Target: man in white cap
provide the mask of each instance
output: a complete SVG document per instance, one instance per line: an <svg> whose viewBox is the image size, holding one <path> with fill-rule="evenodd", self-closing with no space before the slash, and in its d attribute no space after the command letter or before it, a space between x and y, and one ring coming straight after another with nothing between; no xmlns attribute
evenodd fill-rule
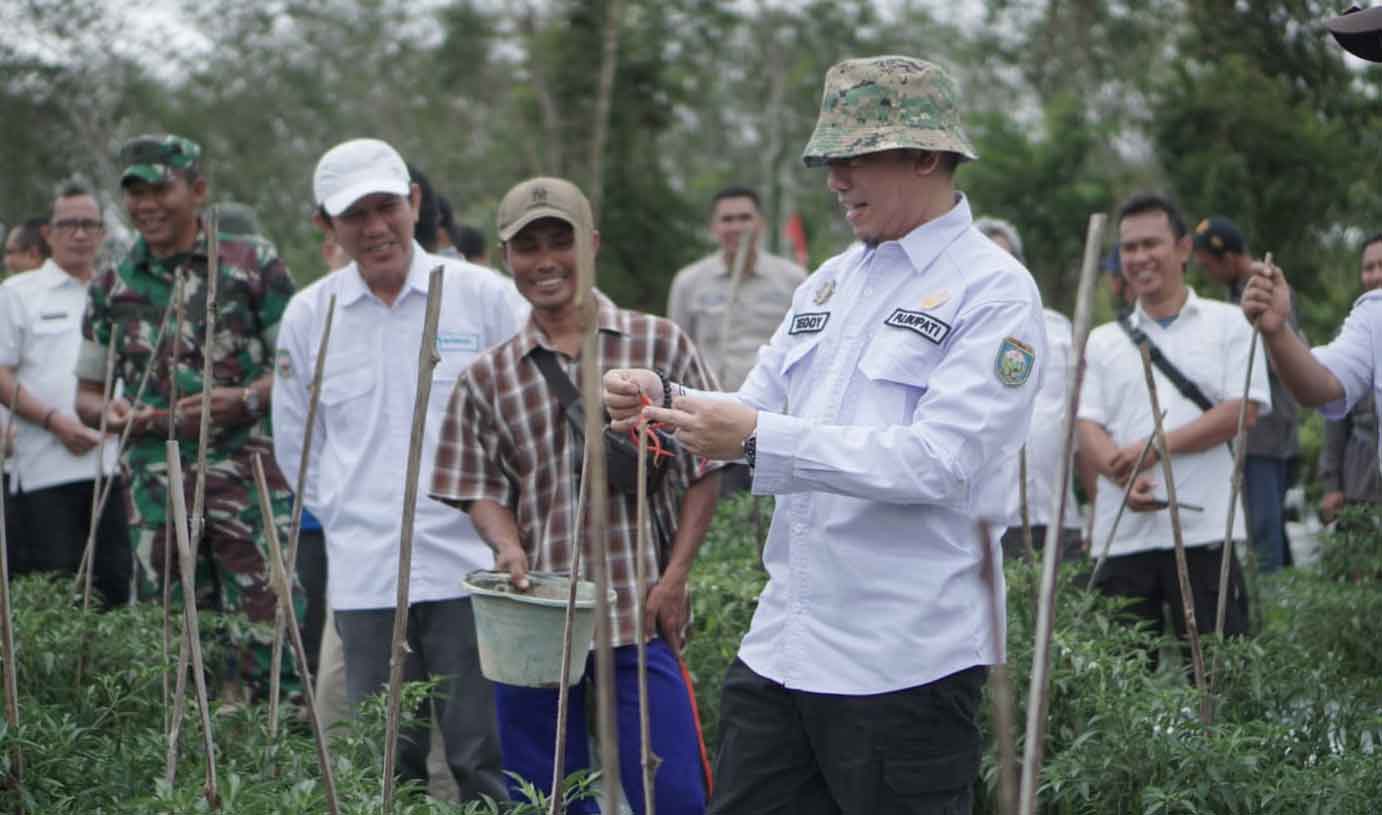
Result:
<svg viewBox="0 0 1382 815"><path fill-rule="evenodd" d="M1047 347L1042 306L1035 282L1018 261L975 230L967 199L954 188L955 166L976 156L961 126L956 85L941 68L916 58L890 56L844 61L829 70L816 129L802 156L807 166L826 168L826 180L859 242L827 262L798 289L790 311L737 394L708 394L670 383L678 398L665 400L662 379L650 370L613 371L604 376L606 405L620 427L644 417L677 427L677 441L694 453L720 460L744 457L754 470L752 492L778 496L763 559L769 578L746 636L724 680L713 813L968 813L983 750L977 715L987 666L1003 660L1004 611L989 589L1002 589L999 547L1020 449L1026 439ZM664 407L640 408L644 395Z"/></svg>
<svg viewBox="0 0 1382 815"><path fill-rule="evenodd" d="M493 272L461 261L428 254L412 239L421 195L400 155L382 140L356 139L335 146L320 158L313 178L314 194L326 230L352 260L290 302L279 333L273 401L275 456L291 484L296 478L315 358L330 299L335 295L336 309L314 433L314 482L305 487L305 503L324 526L328 551L328 597L345 655L347 700L354 707L387 684L397 583L401 502L417 378L417 351L422 332L431 269L444 267L443 297L436 349L442 359L435 369L422 450L424 462L433 459L445 407L460 373L484 349L513 335L518 325L514 288ZM439 693L419 707L416 726L399 735L399 772L404 779L425 781L432 707L442 732L447 760L463 800L506 799L492 688L480 672L470 599L460 585L468 571L493 567L493 556L465 516L420 495L416 507L404 681L436 679Z"/></svg>

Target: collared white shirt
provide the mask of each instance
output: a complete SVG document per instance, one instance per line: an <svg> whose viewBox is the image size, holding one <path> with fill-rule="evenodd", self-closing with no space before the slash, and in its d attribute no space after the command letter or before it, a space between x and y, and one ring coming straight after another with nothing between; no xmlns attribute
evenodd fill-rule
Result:
<svg viewBox="0 0 1382 815"><path fill-rule="evenodd" d="M1379 438L1382 442L1382 291L1373 291L1363 295L1356 301L1335 339L1327 345L1315 348L1312 352L1316 359L1333 373L1344 388L1344 397L1318 408L1325 418L1335 420L1342 419L1362 397L1371 392L1378 397L1375 401L1378 418ZM1382 466L1382 443L1379 444L1379 466Z"/></svg>
<svg viewBox="0 0 1382 815"><path fill-rule="evenodd" d="M1237 306L1200 297L1191 289L1178 317L1166 327L1145 315L1139 303L1130 318L1181 372L1195 383L1212 403L1241 399L1252 338L1251 327ZM1092 331L1086 349L1087 366L1079 406L1079 418L1101 425L1119 448L1142 441L1155 431L1140 352L1117 323L1107 323ZM1180 515L1184 544L1190 546L1221 543L1230 502L1233 459L1226 443L1200 452L1174 455L1172 465L1178 502L1203 506L1203 511L1181 510ZM1125 510L1110 550L1112 556L1175 547L1169 511L1138 513ZM1169 433L1198 419L1204 412L1184 395L1159 371L1154 369L1158 400L1166 414L1162 426ZM1120 505L1124 488L1100 475L1092 546L1102 550ZM1250 400L1259 406L1259 416L1270 410L1270 391L1264 354L1260 346L1253 363ZM1141 473L1155 482L1155 495L1167 497L1160 464ZM1244 513L1240 502L1235 512L1234 539L1245 539Z"/></svg>
<svg viewBox="0 0 1382 815"><path fill-rule="evenodd" d="M897 240L870 247L857 245L827 262L795 292L794 304L736 397L759 409L754 493L779 496L763 558L770 577L738 656L756 673L794 689L861 696L918 686L967 668L1002 661L1003 617L994 618L986 576L1003 586L998 541L1005 527L1007 495L1015 487L1017 454L1026 437L1046 345L1040 297L1034 282L1021 264L974 229L967 201L960 195L951 211ZM993 522L988 541L979 539L980 519ZM992 568L988 577L980 569L987 555Z"/></svg>
<svg viewBox="0 0 1382 815"><path fill-rule="evenodd" d="M50 258L40 268L8 278L0 288L0 365L14 369L23 388L64 415L73 416L78 383L74 372L82 340L81 325L88 284L70 276ZM75 482L95 480L98 458L102 456L106 475L117 472L117 443L113 437L106 441L103 455L95 448L82 455L73 455L54 434L16 414L16 438L11 490L28 492ZM8 402L10 393L0 397Z"/></svg>
<svg viewBox="0 0 1382 815"><path fill-rule="evenodd" d="M442 358L434 371L421 456L424 480L433 462L447 405L459 375L480 352L513 336L527 307L510 282L492 271L461 261L428 254L414 242L412 262L402 291L390 306L371 293L353 262L297 294L286 309L279 331L272 404L275 458L290 485L296 481L312 376L330 296L337 298L314 434L311 470L315 482L306 487L305 504L322 522L328 548L330 606L337 610L393 608L396 596L402 504L430 269L442 264L446 269L436 347ZM465 514L427 496L425 480L420 482L416 508L410 590L411 603L464 597L460 582L468 571L493 567L493 555Z"/></svg>
<svg viewBox="0 0 1382 815"><path fill-rule="evenodd" d="M1041 368L1041 377L1032 418L1033 431L1028 437L1026 445L1028 514L1031 526L1050 526L1054 513L1054 486L1060 478L1064 440L1061 430L1065 415L1066 392L1074 369L1073 338L1072 324L1065 316L1051 309L1044 310L1048 349L1047 361ZM1065 510L1063 528L1080 529L1079 509L1073 490L1073 466L1065 485ZM1021 515L1021 494L1015 487L1009 498L1009 513L1013 525L1019 524Z"/></svg>

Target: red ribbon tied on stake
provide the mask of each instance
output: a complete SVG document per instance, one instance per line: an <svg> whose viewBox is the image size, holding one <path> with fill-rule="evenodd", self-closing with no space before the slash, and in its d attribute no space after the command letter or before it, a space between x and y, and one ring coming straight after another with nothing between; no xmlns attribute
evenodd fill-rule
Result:
<svg viewBox="0 0 1382 815"><path fill-rule="evenodd" d="M640 434L648 434L648 445L654 461L664 457L671 458L673 454L663 448L659 434L654 431L662 426L662 423L650 421L640 413L640 417L637 429L630 429L628 433L630 440L637 446ZM652 400L645 394L640 393L640 399L643 407L653 406Z"/></svg>

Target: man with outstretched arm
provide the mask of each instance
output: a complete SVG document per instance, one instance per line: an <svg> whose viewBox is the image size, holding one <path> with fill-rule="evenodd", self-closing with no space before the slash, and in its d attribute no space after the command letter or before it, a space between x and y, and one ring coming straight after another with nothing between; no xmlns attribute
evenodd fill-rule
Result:
<svg viewBox="0 0 1382 815"><path fill-rule="evenodd" d="M955 168L977 157L961 126L957 86L940 67L906 56L843 61L828 72L817 127L802 156L807 166L823 167L858 243L827 262L797 290L790 310L737 393L718 396L667 383L651 370L612 371L604 379L606 404L619 427L642 416L674 426L679 443L700 455L723 460L744 457L754 469L752 491L778 497L763 560L770 577L737 658L725 674L713 813L969 813L982 750L977 711L988 665L1002 661L1003 617L992 612L989 582L1002 586L999 538L1007 522L1006 499L1017 476L1017 454L1026 438L1046 345L1042 306L1035 283L1021 264L974 229L967 199L954 188ZM986 540L979 537L980 520L993 523ZM642 411L644 395L659 404Z"/></svg>

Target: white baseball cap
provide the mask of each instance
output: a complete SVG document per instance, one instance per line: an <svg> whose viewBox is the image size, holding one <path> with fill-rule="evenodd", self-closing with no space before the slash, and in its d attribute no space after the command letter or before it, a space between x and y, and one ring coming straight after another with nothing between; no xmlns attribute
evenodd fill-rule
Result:
<svg viewBox="0 0 1382 815"><path fill-rule="evenodd" d="M313 185L316 202L332 217L337 216L362 197L375 193L387 193L408 197L411 189L411 178L404 160L394 148L385 142L375 139L354 139L337 145L326 152L319 161L314 172Z"/></svg>

